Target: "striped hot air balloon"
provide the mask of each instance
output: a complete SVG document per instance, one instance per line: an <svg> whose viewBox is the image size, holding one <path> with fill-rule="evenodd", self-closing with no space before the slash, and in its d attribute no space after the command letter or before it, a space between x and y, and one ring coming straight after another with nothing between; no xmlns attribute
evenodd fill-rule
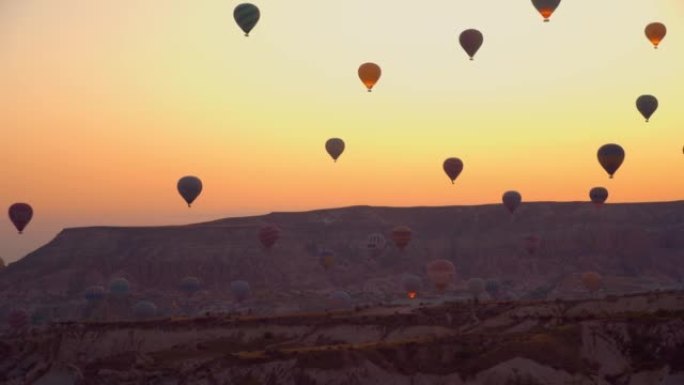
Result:
<svg viewBox="0 0 684 385"><path fill-rule="evenodd" d="M270 250L280 237L280 229L273 225L264 225L259 231L258 237L263 246L268 250Z"/></svg>

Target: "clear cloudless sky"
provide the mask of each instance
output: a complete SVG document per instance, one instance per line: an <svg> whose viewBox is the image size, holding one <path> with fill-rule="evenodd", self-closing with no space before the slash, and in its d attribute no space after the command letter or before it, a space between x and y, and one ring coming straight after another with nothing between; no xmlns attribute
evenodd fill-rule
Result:
<svg viewBox="0 0 684 385"><path fill-rule="evenodd" d="M549 23L544 23L529 0L446 0L423 2L392 0L260 0L261 19L247 39L232 18L237 1L137 0L4 0L0 2L0 204L4 212L13 202L29 202L36 215L20 237L5 214L0 224L0 257L12 262L51 239L64 227L105 225L135 226L189 223L224 217L355 205L418 206L499 203L504 190L517 189L526 201L587 201L590 187L607 186L611 202L667 201L684 199L684 3L680 0L563 0ZM611 181L596 160L597 148L613 141L626 149L626 161ZM204 181L204 191L190 210L175 190L178 178L195 174ZM458 34L469 27L484 33L484 44L472 62L458 44ZM357 67L368 60L380 64L384 73L372 93L367 93L357 76ZM634 107L638 95L657 95L661 106L647 124ZM644 27L653 20L665 23L669 32L657 51L644 36ZM454 155L466 164L454 186L442 171L442 162ZM348 146L336 164L324 151L324 142L331 137L342 137Z"/></svg>

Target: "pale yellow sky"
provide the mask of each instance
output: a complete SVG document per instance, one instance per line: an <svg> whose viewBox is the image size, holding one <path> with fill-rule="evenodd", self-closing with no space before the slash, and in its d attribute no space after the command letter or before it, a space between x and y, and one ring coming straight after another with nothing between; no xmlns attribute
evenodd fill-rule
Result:
<svg viewBox="0 0 684 385"><path fill-rule="evenodd" d="M6 183L0 184L0 208L21 200L32 204L37 215L20 238L7 219L0 228L0 257L12 261L52 238L63 227L93 225L136 225L187 223L227 216L362 204L399 206L498 203L503 191L516 188L526 200L585 200L591 186L602 185L610 190L610 202L676 200L684 198L683 161L684 43L682 38L684 7L681 1L564 0L547 24L528 1L433 1L428 5L394 0L294 1L258 1L262 18L247 39L233 21L232 10L240 2L161 0L5 0L0 5L0 171ZM623 166L610 181L595 159L598 147L607 142L620 143L628 153ZM200 176L206 189L189 211L174 188L179 177L189 174ZM460 31L475 27L484 33L484 44L471 63L457 42ZM366 92L355 71L365 61L378 62L384 73L371 94ZM657 96L661 106L647 125L635 109L635 99L646 92ZM644 37L644 27L653 20L665 23L669 33L656 51ZM466 166L453 187L440 166L450 156L460 157ZM335 164L322 148L328 137L343 137L348 147Z"/></svg>

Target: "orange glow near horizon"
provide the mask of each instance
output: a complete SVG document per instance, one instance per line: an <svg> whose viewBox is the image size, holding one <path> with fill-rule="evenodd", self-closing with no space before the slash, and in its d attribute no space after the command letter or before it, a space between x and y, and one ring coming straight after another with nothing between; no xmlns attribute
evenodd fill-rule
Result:
<svg viewBox="0 0 684 385"><path fill-rule="evenodd" d="M610 190L607 203L684 200L683 111L677 103L684 99L684 11L679 0L626 3L620 0L562 2L547 24L529 2L498 2L495 13L488 2L435 1L428 18L416 18L415 4L388 1L255 1L263 16L247 39L232 20L233 9L239 2L208 0L199 4L178 0L96 2L91 0L8 0L0 5L0 162L0 207L4 211L14 202L30 202L36 213L21 237L5 216L0 225L0 257L10 263L43 244L65 227L108 225L136 226L191 223L226 217L359 205L392 206L431 206L500 203L502 192L515 189L528 201L587 201L590 187L603 186ZM625 161L612 180L597 163L596 152L602 144L619 143L626 151ZM177 180L184 175L196 175L203 180L204 190L189 210L175 189ZM484 43L472 62L457 43L460 31L475 27L484 33ZM660 107L646 124L635 108L636 97L646 93L658 96ZM383 73L369 94L358 76L359 64L377 62ZM645 25L656 20L665 24L669 32L655 51L644 34ZM447 157L460 157L465 167L453 186L441 167ZM347 146L336 163L324 151L325 140L339 136Z"/></svg>

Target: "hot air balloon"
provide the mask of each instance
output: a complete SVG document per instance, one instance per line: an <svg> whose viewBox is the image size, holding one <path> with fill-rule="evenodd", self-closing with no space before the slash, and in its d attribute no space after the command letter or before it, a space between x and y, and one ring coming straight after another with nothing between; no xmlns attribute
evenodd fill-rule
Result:
<svg viewBox="0 0 684 385"><path fill-rule="evenodd" d="M402 280L402 284L403 288L407 294L408 299L415 299L422 286L422 278L412 274L408 274L403 276Z"/></svg>
<svg viewBox="0 0 684 385"><path fill-rule="evenodd" d="M137 319L146 320L153 318L157 315L157 306L153 302L144 300L136 303L133 307L133 313Z"/></svg>
<svg viewBox="0 0 684 385"><path fill-rule="evenodd" d="M521 196L519 192L515 191L508 191L503 194L502 199L503 204L508 210L512 215L521 202Z"/></svg>
<svg viewBox="0 0 684 385"><path fill-rule="evenodd" d="M612 179L614 174L617 171L623 162L625 157L625 153L622 147L616 144L606 144L599 148L597 155L598 160L601 165Z"/></svg>
<svg viewBox="0 0 684 385"><path fill-rule="evenodd" d="M266 225L261 228L259 232L258 237L263 246L269 251L279 238L280 236L280 229L273 225Z"/></svg>
<svg viewBox="0 0 684 385"><path fill-rule="evenodd" d="M345 144L343 140L338 138L332 138L327 140L325 146L327 153L333 158L335 162L338 158L343 152L345 148Z"/></svg>
<svg viewBox="0 0 684 385"><path fill-rule="evenodd" d="M493 298L498 298L498 297L500 290L501 285L497 279L488 279L485 284L485 289L489 295Z"/></svg>
<svg viewBox="0 0 684 385"><path fill-rule="evenodd" d="M561 0L532 0L533 5L537 10L544 18L544 22L548 22L550 17L559 5Z"/></svg>
<svg viewBox="0 0 684 385"><path fill-rule="evenodd" d="M28 204L24 203L16 203L11 205L8 211L9 217L12 222L21 235L24 229L31 220L33 215L33 211L32 207Z"/></svg>
<svg viewBox="0 0 684 385"><path fill-rule="evenodd" d="M195 293L200 290L201 286L201 282L199 278L192 276L188 276L183 278L180 282L180 289L188 295L191 295Z"/></svg>
<svg viewBox="0 0 684 385"><path fill-rule="evenodd" d="M236 302L240 303L244 301L249 297L251 293L251 289L249 283L243 280L234 280L230 284L231 291Z"/></svg>
<svg viewBox="0 0 684 385"><path fill-rule="evenodd" d="M595 205L599 207L607 200L608 196L608 191L606 188L602 187L595 187L590 190L589 195L590 199Z"/></svg>
<svg viewBox="0 0 684 385"><path fill-rule="evenodd" d="M344 291L338 290L340 291L335 291L328 295L328 310L342 310L351 309L353 305L353 301L349 294Z"/></svg>
<svg viewBox="0 0 684 385"><path fill-rule="evenodd" d="M525 237L524 238L524 243L526 251L531 255L534 255L540 246L541 242L541 238L539 236L535 235L529 235Z"/></svg>
<svg viewBox="0 0 684 385"><path fill-rule="evenodd" d="M129 293L130 289L130 285L127 279L123 278L116 278L110 282L109 286L109 290L111 294L120 297L125 296Z"/></svg>
<svg viewBox="0 0 684 385"><path fill-rule="evenodd" d="M599 273L595 272L586 272L582 274L581 279L584 286L592 293L598 291L603 286L602 277Z"/></svg>
<svg viewBox="0 0 684 385"><path fill-rule="evenodd" d="M412 237L412 231L409 227L405 226L396 226L392 231L392 238L395 244L399 249L403 251L410 241Z"/></svg>
<svg viewBox="0 0 684 385"><path fill-rule="evenodd" d="M657 109L659 104L657 98L652 95L642 95L637 98L636 105L638 110L642 115L645 119L647 123L650 118Z"/></svg>
<svg viewBox="0 0 684 385"><path fill-rule="evenodd" d="M477 300L481 294L485 291L485 282L483 279L479 278L472 278L468 281L467 285L468 291L473 297L473 299L477 301Z"/></svg>
<svg viewBox="0 0 684 385"><path fill-rule="evenodd" d="M386 238L382 234L378 233L373 233L368 236L366 242L366 248L369 252L372 257L376 257L380 255L386 246Z"/></svg>
<svg viewBox="0 0 684 385"><path fill-rule="evenodd" d="M454 157L446 159L443 163L443 167L444 171L447 175L453 184L454 184L455 179L459 176L463 169L463 162L458 158L452 158Z"/></svg>
<svg viewBox="0 0 684 385"><path fill-rule="evenodd" d="M253 29L259 20L260 16L260 12L258 7L250 3L242 3L235 7L234 12L234 18L239 27L242 29L245 34L245 36L249 36L249 32Z"/></svg>
<svg viewBox="0 0 684 385"><path fill-rule="evenodd" d="M202 190L202 183L200 179L194 176L184 176L178 181L177 186L178 191L188 205L188 207L191 207L191 203L199 196Z"/></svg>
<svg viewBox="0 0 684 385"><path fill-rule="evenodd" d="M96 286L92 286L87 288L84 294L84 298L89 302L91 302L91 303L100 301L104 299L106 295L106 291L105 291L104 287L98 285Z"/></svg>
<svg viewBox="0 0 684 385"><path fill-rule="evenodd" d="M7 320L8 324L12 329L19 330L23 329L27 326L29 322L29 315L25 310L21 309L15 309L9 313Z"/></svg>
<svg viewBox="0 0 684 385"><path fill-rule="evenodd" d="M358 75L361 80L368 90L370 92L379 79L381 75L381 68L377 64L368 62L361 65L358 70Z"/></svg>
<svg viewBox="0 0 684 385"><path fill-rule="evenodd" d="M454 265L449 260L439 259L428 263L426 267L428 277L440 293L443 292L450 283L452 283L455 277L456 270Z"/></svg>
<svg viewBox="0 0 684 385"><path fill-rule="evenodd" d="M460 44L469 56L472 61L477 52L483 44L483 36L481 32L475 29L467 29L460 34L459 39Z"/></svg>
<svg viewBox="0 0 684 385"><path fill-rule="evenodd" d="M645 28L645 34L647 38L653 45L656 50L659 44L665 36L667 32L666 26L659 22L649 23Z"/></svg>
<svg viewBox="0 0 684 385"><path fill-rule="evenodd" d="M322 249L319 253L319 260L323 268L327 270L334 266L335 262L335 255L333 251L329 249Z"/></svg>

